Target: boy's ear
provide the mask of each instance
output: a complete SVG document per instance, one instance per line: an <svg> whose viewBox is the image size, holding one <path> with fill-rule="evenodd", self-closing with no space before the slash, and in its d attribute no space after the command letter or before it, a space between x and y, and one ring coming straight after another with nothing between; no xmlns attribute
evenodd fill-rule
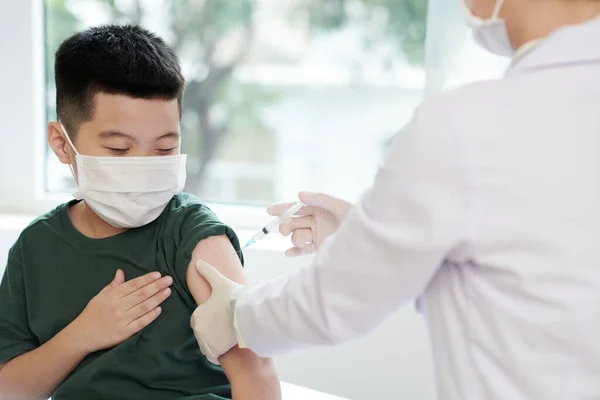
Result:
<svg viewBox="0 0 600 400"><path fill-rule="evenodd" d="M71 164L71 157L72 151L69 144L63 135L62 129L59 123L55 122L49 122L47 129L47 136L48 142L50 147L56 155L61 163L66 164Z"/></svg>

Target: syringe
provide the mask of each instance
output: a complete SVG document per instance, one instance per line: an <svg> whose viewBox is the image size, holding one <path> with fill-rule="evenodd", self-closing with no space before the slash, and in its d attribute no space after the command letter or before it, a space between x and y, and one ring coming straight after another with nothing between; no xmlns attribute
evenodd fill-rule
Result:
<svg viewBox="0 0 600 400"><path fill-rule="evenodd" d="M301 202L298 202L288 209L281 215L277 217L272 220L267 224L246 243L246 245L242 247L241 251L247 248L251 245L256 243L261 240L279 226L282 221L291 217L299 211L305 205Z"/></svg>

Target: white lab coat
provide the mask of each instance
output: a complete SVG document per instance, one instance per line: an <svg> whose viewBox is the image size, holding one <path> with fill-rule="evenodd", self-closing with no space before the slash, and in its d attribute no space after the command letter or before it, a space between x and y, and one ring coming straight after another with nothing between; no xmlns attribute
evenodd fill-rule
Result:
<svg viewBox="0 0 600 400"><path fill-rule="evenodd" d="M396 139L388 159L380 169L374 183L346 219L338 233L324 244L311 266L292 275L248 289L239 298L236 309L237 325L249 347L261 355L274 355L311 346L341 343L370 331L400 307L418 296L427 321L434 357L437 392L441 400L505 400L600 399L600 19L559 30L517 62L503 80L475 83L426 101L416 112L413 121Z"/></svg>

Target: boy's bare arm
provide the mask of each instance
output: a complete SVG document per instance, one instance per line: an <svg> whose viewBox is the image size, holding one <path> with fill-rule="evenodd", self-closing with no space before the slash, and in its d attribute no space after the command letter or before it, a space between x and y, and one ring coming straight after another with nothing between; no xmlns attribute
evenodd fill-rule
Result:
<svg viewBox="0 0 600 400"><path fill-rule="evenodd" d="M272 360L259 357L247 349L240 349L236 347L220 358L220 363L232 386L232 395L234 400L258 399L269 400L281 400L281 392L279 380ZM191 261L187 271L186 278L189 289L197 304L201 304L210 297L211 289L209 285L197 272L195 267L196 261L203 260L214 266L224 275L235 282L244 283L245 280L241 263L232 245L226 236L216 236L200 241L193 252Z"/></svg>
<svg viewBox="0 0 600 400"><path fill-rule="evenodd" d="M168 288L173 280L167 277L161 279L159 275L149 274L124 283L123 271L118 271L114 280L93 298L81 314L70 324L50 340L36 349L21 355L5 363L0 366L0 398L15 400L46 400L88 354L115 346L139 331L156 319L160 313L160 304L171 294Z"/></svg>
<svg viewBox="0 0 600 400"><path fill-rule="evenodd" d="M56 389L86 356L87 352L74 345L78 339L70 326L59 333L52 339L38 348L3 364L0 370L0 398L15 400L44 400L49 398Z"/></svg>

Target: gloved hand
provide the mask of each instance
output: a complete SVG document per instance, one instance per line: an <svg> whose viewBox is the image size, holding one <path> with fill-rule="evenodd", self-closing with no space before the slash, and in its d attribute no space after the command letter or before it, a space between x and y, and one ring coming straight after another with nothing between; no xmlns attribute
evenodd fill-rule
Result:
<svg viewBox="0 0 600 400"><path fill-rule="evenodd" d="M211 265L200 260L196 264L196 268L199 274L207 280L212 288L211 296L207 301L197 307L191 318L191 326L201 351L211 363L219 365L218 358L234 347L238 342L233 320L236 295L242 287L224 276Z"/></svg>
<svg viewBox="0 0 600 400"><path fill-rule="evenodd" d="M291 239L294 246L286 251L286 255L292 257L316 252L326 237L332 234L339 228L341 221L345 218L352 206L352 204L344 200L328 195L320 193L301 192L298 197L306 206L296 213L297 216L281 223L279 229L281 234L285 236L292 235ZM282 214L295 203L285 203L271 206L267 211L271 216L278 216Z"/></svg>

